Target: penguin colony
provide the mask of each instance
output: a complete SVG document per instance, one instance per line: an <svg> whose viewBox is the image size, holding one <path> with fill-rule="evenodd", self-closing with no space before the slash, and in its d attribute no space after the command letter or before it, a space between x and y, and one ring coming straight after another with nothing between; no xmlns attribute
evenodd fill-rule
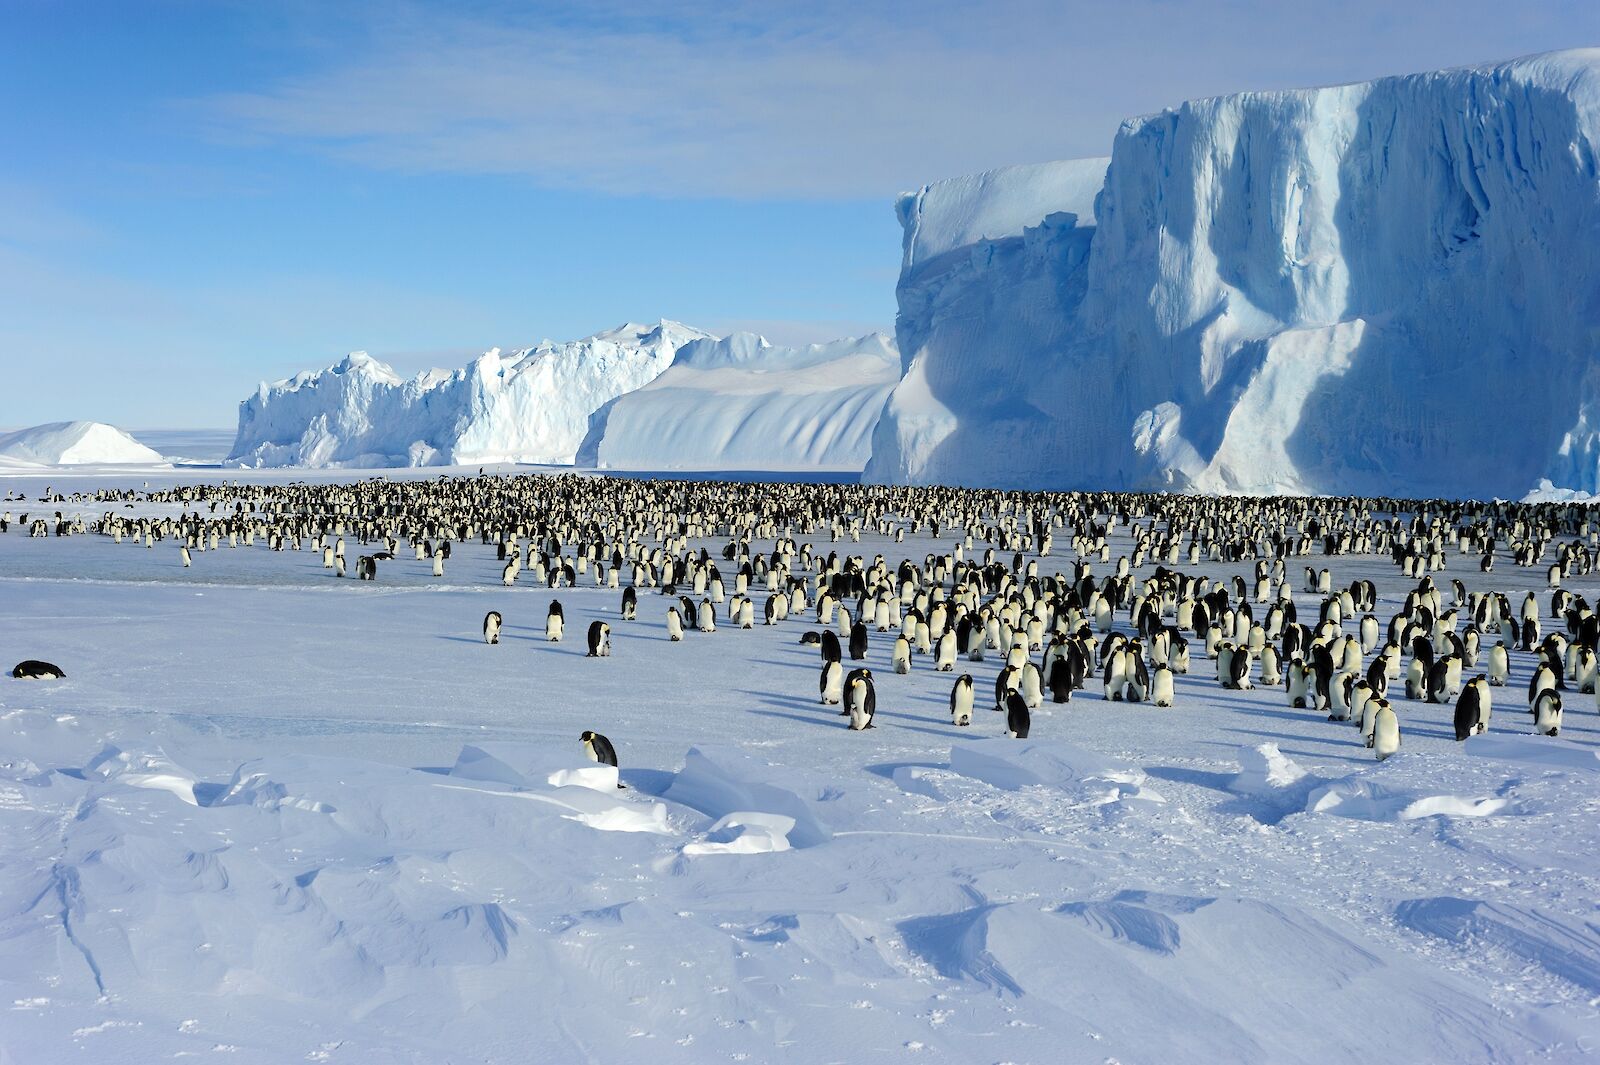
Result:
<svg viewBox="0 0 1600 1065"><path fill-rule="evenodd" d="M621 622L639 622L641 593L659 593L668 639L716 632L718 617L737 629L766 626L801 618L818 626L799 639L820 654L819 696L856 732L876 728L877 681L868 663L876 645L896 676L922 669L954 674L962 663L997 662L993 698L980 698L971 672L955 675L949 696L950 725L967 729L981 706L1005 717L998 733L1026 740L1039 714L1096 688L1104 701L1166 709L1182 703L1176 680L1205 658L1222 690L1281 689L1287 706L1345 725L1380 761L1400 750L1406 703L1451 705L1457 741L1489 730L1494 689L1508 686L1513 654L1530 662L1526 701L1530 731L1557 737L1566 699L1597 692L1600 616L1563 582L1593 573L1600 525L1588 507L1383 499L1208 498L1137 494L1035 493L848 485L738 484L551 476L479 477L315 485L222 484L46 496L46 502L109 505L97 520L4 513L0 526L45 539L94 534L147 550L176 543L181 567L203 568L206 552L245 547L314 552L335 577L347 577L347 544L357 544L354 577L370 582L407 554L442 578L453 546L475 539L496 551L502 588L619 588ZM1490 575L1497 555L1543 574L1548 610L1533 592L1473 591L1441 576L1456 555ZM1335 581L1338 559L1385 557L1407 583L1402 597L1381 609L1373 581ZM859 543L864 532L899 543L919 533L950 549L914 558L867 557L810 542ZM610 658L612 626L596 618L587 627L587 658ZM616 766L616 749L605 737L587 730L580 739L589 758ZM57 666L29 659L12 670L17 679L62 679ZM550 601L544 638L563 641L565 608ZM483 642L499 645L503 614L491 609L483 619ZM1132 550L1112 560L1110 536L1124 529ZM177 516L127 515L136 505L178 508ZM722 542L720 560L689 546L693 540ZM1071 548L1054 573L1040 570L1059 545ZM1201 569L1237 568L1230 580L1201 575Z"/></svg>

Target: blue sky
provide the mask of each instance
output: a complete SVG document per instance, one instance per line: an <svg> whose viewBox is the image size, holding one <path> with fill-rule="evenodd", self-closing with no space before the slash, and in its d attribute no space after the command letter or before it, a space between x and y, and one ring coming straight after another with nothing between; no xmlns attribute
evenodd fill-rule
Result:
<svg viewBox="0 0 1600 1065"><path fill-rule="evenodd" d="M852 3L376 3L0 0L0 427L82 417L131 426L227 426L254 385L364 349L406 371L458 363L479 350L582 336L626 321L669 317L718 331L749 327L790 343L892 327L899 238L891 207L895 193L941 177L1013 163L1107 153L1119 120L1201 95L1343 81L1600 43L1600 2L1296 3L1249 0L950 4Z"/></svg>

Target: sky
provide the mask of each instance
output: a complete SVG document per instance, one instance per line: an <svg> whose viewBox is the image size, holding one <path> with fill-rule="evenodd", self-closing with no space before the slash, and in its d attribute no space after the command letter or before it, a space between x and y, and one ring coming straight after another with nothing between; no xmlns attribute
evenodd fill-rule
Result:
<svg viewBox="0 0 1600 1065"><path fill-rule="evenodd" d="M787 344L893 329L900 236L891 206L897 194L941 178L1017 163L1108 154L1120 120L1216 93L1327 84L1600 43L1597 0L1299 3L1288 0L924 3L584 2L337 3L258 0L0 0L0 427L82 418L132 427L232 427L240 399L268 382L364 349L403 372L460 364L482 350L577 338L623 323L671 318L717 332L748 328Z"/></svg>

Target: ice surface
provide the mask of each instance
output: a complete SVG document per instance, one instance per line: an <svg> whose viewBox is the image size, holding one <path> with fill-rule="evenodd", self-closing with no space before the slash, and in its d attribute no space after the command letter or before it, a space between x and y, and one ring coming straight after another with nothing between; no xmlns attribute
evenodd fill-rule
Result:
<svg viewBox="0 0 1600 1065"><path fill-rule="evenodd" d="M1600 50L1589 49L1336 87L1212 97L1123 123L1109 159L1033 167L1006 181L985 176L935 184L900 201L905 243L896 334L908 373L880 421L868 474L874 480L1023 486L1522 497L1547 478L1555 488L1594 493L1600 468L1600 375L1592 356L1600 308L1591 280L1600 274ZM1475 433L1492 435L1496 446L1466 462L1461 448ZM1086 181L1105 170L1091 207Z"/></svg>

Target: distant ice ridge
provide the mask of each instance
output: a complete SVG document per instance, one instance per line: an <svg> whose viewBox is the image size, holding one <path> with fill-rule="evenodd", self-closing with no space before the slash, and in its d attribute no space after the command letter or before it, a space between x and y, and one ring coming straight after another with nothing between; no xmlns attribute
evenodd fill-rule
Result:
<svg viewBox="0 0 1600 1065"><path fill-rule="evenodd" d="M1600 50L1589 49L1343 86L1216 97L1123 123L1110 158L1018 168L933 184L899 201L905 235L896 332L906 373L878 425L868 479L894 482L1246 492L1390 493L1521 497L1547 478L1556 490L1600 491L1600 91Z"/></svg>
<svg viewBox="0 0 1600 1065"><path fill-rule="evenodd" d="M139 442L126 432L109 424L87 421L74 421L42 424L0 435L0 465L25 466L96 465L158 465L166 462L159 453Z"/></svg>
<svg viewBox="0 0 1600 1065"><path fill-rule="evenodd" d="M533 348L507 353L494 349L455 372L428 371L406 381L366 353L354 353L333 367L262 387L240 405L238 433L228 460L250 466L366 467L421 466L507 462L571 464L593 413L605 403L654 379L671 365L678 347L710 335L677 322L663 321L653 326L630 324L569 343L544 342Z"/></svg>
<svg viewBox="0 0 1600 1065"><path fill-rule="evenodd" d="M696 340L679 348L671 367L652 382L609 403L594 415L577 464L611 469L664 471L751 470L862 470L869 456L873 432L888 394L900 377L899 358L891 338L878 334L797 348L778 347L753 334L741 332L725 338Z"/></svg>

